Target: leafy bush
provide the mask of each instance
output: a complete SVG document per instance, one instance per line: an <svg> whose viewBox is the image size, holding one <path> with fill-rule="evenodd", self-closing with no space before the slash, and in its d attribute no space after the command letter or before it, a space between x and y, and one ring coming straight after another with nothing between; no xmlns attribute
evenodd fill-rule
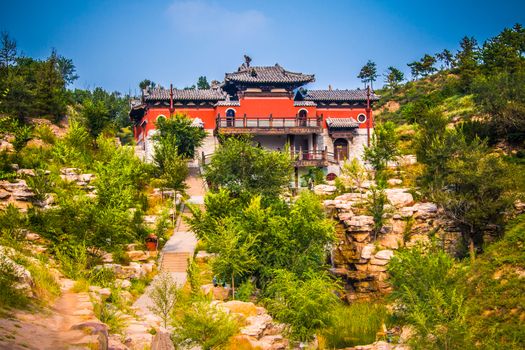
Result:
<svg viewBox="0 0 525 350"><path fill-rule="evenodd" d="M220 349L225 349L231 337L236 334L239 328L238 322L231 316L224 311L211 304L207 301L195 301L188 305L184 305L182 312L178 314L173 323L174 329L172 338L174 343L178 346L184 345L189 346L200 346L203 350Z"/></svg>
<svg viewBox="0 0 525 350"><path fill-rule="evenodd" d="M110 333L122 333L122 332L126 326L126 321L119 309L110 303L103 302L97 302L93 303L95 316L102 322L106 324L109 328Z"/></svg>
<svg viewBox="0 0 525 350"><path fill-rule="evenodd" d="M465 272L449 255L432 244L424 249L420 247L398 251L389 264L390 281L394 288L392 295L398 306L396 316L414 326L416 334L410 341L414 349L464 349L466 345L465 341L467 332L466 319L467 314L465 286Z"/></svg>
<svg viewBox="0 0 525 350"><path fill-rule="evenodd" d="M334 318L333 310L338 304L338 299L334 292L339 288L327 275L319 273L317 274L310 274L303 280L298 279L293 273L285 270L276 270L273 278L265 289L265 297L264 302L269 312L278 320L290 326L290 334L293 338L304 341L311 340L315 333L323 330L329 327L333 324Z"/></svg>

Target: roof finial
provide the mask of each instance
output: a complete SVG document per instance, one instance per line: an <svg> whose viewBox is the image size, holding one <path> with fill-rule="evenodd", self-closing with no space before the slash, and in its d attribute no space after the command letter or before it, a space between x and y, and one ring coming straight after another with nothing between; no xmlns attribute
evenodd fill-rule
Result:
<svg viewBox="0 0 525 350"><path fill-rule="evenodd" d="M250 62L252 61L251 57L247 56L249 55L244 55L245 63L247 67L250 67Z"/></svg>
<svg viewBox="0 0 525 350"><path fill-rule="evenodd" d="M330 91L332 91L332 86L333 85L329 84L328 89Z"/></svg>

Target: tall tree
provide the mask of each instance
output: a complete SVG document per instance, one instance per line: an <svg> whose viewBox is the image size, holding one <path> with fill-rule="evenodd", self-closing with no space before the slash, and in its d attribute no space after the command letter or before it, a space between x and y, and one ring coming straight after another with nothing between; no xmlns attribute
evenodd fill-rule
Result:
<svg viewBox="0 0 525 350"><path fill-rule="evenodd" d="M155 137L155 139L159 140L170 135L174 136L177 154L184 158L189 159L194 157L196 149L201 146L206 135L206 131L202 128L193 126L190 118L184 114L177 113L173 118L167 119L161 118L157 120L156 127L158 133Z"/></svg>
<svg viewBox="0 0 525 350"><path fill-rule="evenodd" d="M435 57L442 63L441 68L442 69L448 69L452 68L454 57L452 53L447 49L444 49L444 50L436 54Z"/></svg>
<svg viewBox="0 0 525 350"><path fill-rule="evenodd" d="M367 85L367 83L370 84L370 87L373 88L373 83L377 78L378 76L376 63L370 60L368 60L366 64L361 68L360 72L357 77L365 84L365 88Z"/></svg>
<svg viewBox="0 0 525 350"><path fill-rule="evenodd" d="M461 88L465 91L469 91L474 80L474 79L478 72L479 60L479 49L477 41L474 37L469 37L465 36L460 42L460 46L461 48L456 55L455 59L460 79Z"/></svg>
<svg viewBox="0 0 525 350"><path fill-rule="evenodd" d="M207 80L206 76L201 76L198 78L197 85L197 89L203 90L201 89L209 89L210 87L210 85Z"/></svg>
<svg viewBox="0 0 525 350"><path fill-rule="evenodd" d="M499 71L506 71L510 73L513 73L520 69L525 68L525 28L518 24L516 24L512 29L506 28L499 34L495 37L487 40L484 44L481 53L485 70L488 72Z"/></svg>
<svg viewBox="0 0 525 350"><path fill-rule="evenodd" d="M17 48L16 41L10 38L8 32L2 32L0 35L0 41L1 45L0 50L0 68L8 67L14 64L16 60L17 54Z"/></svg>
<svg viewBox="0 0 525 350"><path fill-rule="evenodd" d="M385 75L385 82L390 88L395 89L397 88L400 83L404 80L404 73L402 72L398 69L392 66L391 66L387 68L387 71Z"/></svg>
<svg viewBox="0 0 525 350"><path fill-rule="evenodd" d="M380 172L386 168L388 162L394 159L394 157L398 155L398 147L399 139L395 130L395 123L389 121L382 124L377 125L373 134L370 147L365 147L364 154L364 159L371 164L376 171Z"/></svg>
<svg viewBox="0 0 525 350"><path fill-rule="evenodd" d="M411 73L413 80L417 80L417 78L421 75L423 67L422 69L422 67L421 62L417 61L413 61L413 62L407 64L411 71Z"/></svg>
<svg viewBox="0 0 525 350"><path fill-rule="evenodd" d="M421 71L422 75L426 77L427 76L432 74L437 70L434 66L436 62L436 58L434 56L427 54L425 54L421 59L420 61L421 65Z"/></svg>
<svg viewBox="0 0 525 350"><path fill-rule="evenodd" d="M156 87L156 83L148 79L143 79L139 84L139 88L142 90L146 90L149 88L154 88Z"/></svg>

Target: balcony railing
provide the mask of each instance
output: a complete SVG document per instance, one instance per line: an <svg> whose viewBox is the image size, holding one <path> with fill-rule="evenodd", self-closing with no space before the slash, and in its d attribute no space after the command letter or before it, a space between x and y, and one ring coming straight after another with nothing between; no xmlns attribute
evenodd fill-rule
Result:
<svg viewBox="0 0 525 350"><path fill-rule="evenodd" d="M295 166L300 167L325 167L332 163L337 163L337 160L332 152L327 152L327 150L311 150L293 149L289 152L293 162ZM205 155L203 151L199 160L202 166L209 164L213 154L206 154Z"/></svg>
<svg viewBox="0 0 525 350"><path fill-rule="evenodd" d="M218 131L224 133L253 133L257 134L290 133L300 134L317 133L322 132L322 117L310 117L302 118L297 116L285 117L275 117L271 115L264 117L247 116L237 117L228 117L218 115L216 122Z"/></svg>

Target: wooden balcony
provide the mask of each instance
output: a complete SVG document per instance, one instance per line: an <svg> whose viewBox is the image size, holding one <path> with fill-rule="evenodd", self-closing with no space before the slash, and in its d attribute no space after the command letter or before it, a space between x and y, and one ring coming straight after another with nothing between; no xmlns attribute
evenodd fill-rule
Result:
<svg viewBox="0 0 525 350"><path fill-rule="evenodd" d="M225 134L242 134L265 135L283 135L287 134L302 135L318 133L322 133L322 117L306 118L300 118L296 116L292 117L274 117L271 115L267 117L256 117L243 115L243 117L227 117L218 115L216 121L216 129L218 133Z"/></svg>
<svg viewBox="0 0 525 350"><path fill-rule="evenodd" d="M333 153L328 152L325 150L319 151L315 150L304 150L301 149L297 150L292 150L291 153L292 158L296 167L326 167L332 163L337 163Z"/></svg>

